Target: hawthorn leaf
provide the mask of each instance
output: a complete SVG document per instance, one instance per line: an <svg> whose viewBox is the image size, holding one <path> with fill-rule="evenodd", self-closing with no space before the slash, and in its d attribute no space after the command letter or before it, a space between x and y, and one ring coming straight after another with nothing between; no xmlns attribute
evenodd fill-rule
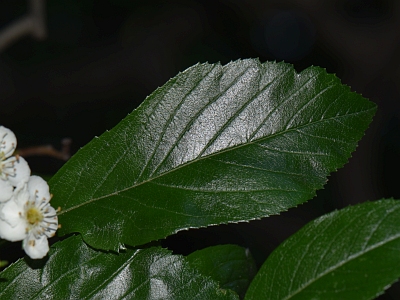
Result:
<svg viewBox="0 0 400 300"><path fill-rule="evenodd" d="M248 221L279 213L308 200L326 183L328 175L345 164L371 121L376 109L375 105L340 83L338 78L317 67L311 67L298 74L290 64L271 62L261 63L255 59L235 61L223 66L219 64L198 64L177 75L146 98L142 104L110 131L91 141L73 156L49 182L54 197L51 204L55 207L60 206L59 221L62 225L59 235L80 232L85 241L94 248L117 251L125 245L137 246L166 237L182 230L226 223Z"/></svg>
<svg viewBox="0 0 400 300"><path fill-rule="evenodd" d="M230 289L236 292L242 299L244 296L251 281L256 273L256 267L255 262L248 249L235 245L226 244L228 245L219 245L205 248L194 252L188 255L186 258L190 265L200 271L204 275L210 276L214 280L219 283L220 287L224 289Z"/></svg>
<svg viewBox="0 0 400 300"><path fill-rule="evenodd" d="M319 299L323 300L336 299L373 299L382 293L400 277L400 200L381 200L374 202L368 202L343 209L323 216L309 223L279 246L267 259L252 282L245 296L245 300L272 299Z"/></svg>
<svg viewBox="0 0 400 300"><path fill-rule="evenodd" d="M48 260L31 260L26 258L28 265L22 258L0 273L0 299L145 299L154 300L158 299L183 300L191 299L206 300L239 300L238 296L232 291L219 288L218 284L209 277L205 276L190 266L183 256L173 255L166 249L155 247L145 249L133 250L128 249L118 254L106 253L92 249L83 242L81 236L72 236L52 246Z"/></svg>

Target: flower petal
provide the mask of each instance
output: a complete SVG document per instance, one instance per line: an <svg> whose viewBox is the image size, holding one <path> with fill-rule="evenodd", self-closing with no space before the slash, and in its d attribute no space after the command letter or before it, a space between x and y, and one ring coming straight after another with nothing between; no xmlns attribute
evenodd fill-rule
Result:
<svg viewBox="0 0 400 300"><path fill-rule="evenodd" d="M41 237L35 238L33 234L29 234L23 241L23 247L27 255L31 257L33 259L40 259L47 255L47 254L49 250L49 246L47 238L44 234L40 236Z"/></svg>
<svg viewBox="0 0 400 300"><path fill-rule="evenodd" d="M24 207L30 199L29 198L30 196L27 187L27 183L26 183L22 181L20 182L19 182L14 191L14 200L20 208Z"/></svg>
<svg viewBox="0 0 400 300"><path fill-rule="evenodd" d="M0 179L0 203L3 202L10 200L13 194L13 186L6 180L4 180Z"/></svg>
<svg viewBox="0 0 400 300"><path fill-rule="evenodd" d="M16 241L23 240L26 236L26 223L23 218L21 218L19 214L20 210L17 204L12 200L11 200L3 204L0 205L0 236L4 239L11 241Z"/></svg>
<svg viewBox="0 0 400 300"><path fill-rule="evenodd" d="M17 142L15 134L9 129L3 126L0 126L0 153L3 152L6 158L12 155L16 148Z"/></svg>
<svg viewBox="0 0 400 300"><path fill-rule="evenodd" d="M14 166L14 176L8 176L9 181L13 186L17 186L19 182L28 182L30 175L31 172L28 164L24 158L23 157L19 157L15 162L13 168Z"/></svg>
<svg viewBox="0 0 400 300"><path fill-rule="evenodd" d="M30 176L30 178L28 182L28 190L30 197L31 201L35 199L34 196L36 196L37 203L39 204L43 200L47 203L49 202L51 197L50 196L49 187L46 181L41 178L41 177L33 175L34 176Z"/></svg>
<svg viewBox="0 0 400 300"><path fill-rule="evenodd" d="M23 218L24 214L23 205L22 207L17 204L14 200L14 198L11 199L11 200L3 204L2 205L0 212L0 218L6 222L12 227L16 227L18 224L24 220Z"/></svg>

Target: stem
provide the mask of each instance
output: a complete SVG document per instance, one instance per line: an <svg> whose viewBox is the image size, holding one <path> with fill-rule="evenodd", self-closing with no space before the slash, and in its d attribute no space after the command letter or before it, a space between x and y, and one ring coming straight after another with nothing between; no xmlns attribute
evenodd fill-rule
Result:
<svg viewBox="0 0 400 300"><path fill-rule="evenodd" d="M47 35L46 29L45 14L45 0L29 0L28 6L29 10L28 14L24 16L13 22L0 32L0 51L2 51L23 36L31 34L34 37L39 40L45 39Z"/></svg>

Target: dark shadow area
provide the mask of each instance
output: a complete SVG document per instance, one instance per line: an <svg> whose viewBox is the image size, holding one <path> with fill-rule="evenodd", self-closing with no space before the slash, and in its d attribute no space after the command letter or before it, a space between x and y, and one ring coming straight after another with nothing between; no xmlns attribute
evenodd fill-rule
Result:
<svg viewBox="0 0 400 300"><path fill-rule="evenodd" d="M24 259L27 265L32 269L41 269L45 266L47 261L48 261L49 257L50 256L45 256L44 258L40 259L32 259L27 256L25 256Z"/></svg>

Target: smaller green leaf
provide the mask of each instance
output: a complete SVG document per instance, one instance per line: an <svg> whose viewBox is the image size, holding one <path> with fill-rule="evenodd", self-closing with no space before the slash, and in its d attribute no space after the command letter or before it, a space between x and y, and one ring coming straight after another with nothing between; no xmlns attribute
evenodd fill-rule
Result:
<svg viewBox="0 0 400 300"><path fill-rule="evenodd" d="M392 200L380 200L380 201L364 203L325 215L311 222L279 246L267 259L251 284L244 300L272 299L347 299L351 300L364 299L372 299L381 294L400 277L400 201Z"/></svg>
<svg viewBox="0 0 400 300"><path fill-rule="evenodd" d="M199 250L187 256L190 265L196 268L204 275L210 276L213 279L219 283L221 288L234 290L242 299L248 287L256 272L256 265L248 249L235 245L219 245Z"/></svg>
<svg viewBox="0 0 400 300"><path fill-rule="evenodd" d="M220 289L215 281L201 274L189 265L183 256L173 255L168 250L157 247L139 250L128 250L124 253L116 254L102 252L94 250L86 245L79 236L73 236L63 241L56 243L52 248L47 262L43 260L32 261L28 260L28 264L22 259L11 265L0 274L0 299L141 299L180 299L184 300L191 299L208 300L221 299L238 299L237 295L232 291Z"/></svg>

